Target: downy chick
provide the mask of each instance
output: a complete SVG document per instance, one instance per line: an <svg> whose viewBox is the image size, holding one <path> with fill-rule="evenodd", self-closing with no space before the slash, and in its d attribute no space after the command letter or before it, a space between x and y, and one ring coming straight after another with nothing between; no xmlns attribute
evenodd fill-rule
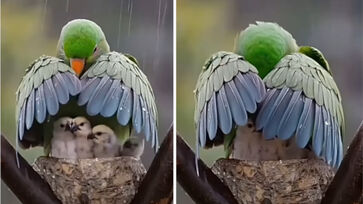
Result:
<svg viewBox="0 0 363 204"><path fill-rule="evenodd" d="M98 125L92 128L92 134L91 138L93 138L94 144L93 152L95 157L98 158L114 157L119 156L119 152L120 146L119 142L113 130L107 126L105 125Z"/></svg>
<svg viewBox="0 0 363 204"><path fill-rule="evenodd" d="M51 142L51 157L62 158L75 159L77 158L76 149L76 145L73 133L71 131L72 118L68 117L62 117L55 121L53 125L53 136Z"/></svg>
<svg viewBox="0 0 363 204"><path fill-rule="evenodd" d="M140 159L140 158L143 153L144 149L144 139L137 137L130 137L123 145L120 153L122 157L123 156L130 156Z"/></svg>
<svg viewBox="0 0 363 204"><path fill-rule="evenodd" d="M84 117L80 116L73 119L73 125L71 128L71 130L75 136L76 148L76 152L79 159L83 159L92 158L94 157L93 152L93 147L94 143L93 140L89 139L88 140L88 136L92 134L92 130L91 123Z"/></svg>

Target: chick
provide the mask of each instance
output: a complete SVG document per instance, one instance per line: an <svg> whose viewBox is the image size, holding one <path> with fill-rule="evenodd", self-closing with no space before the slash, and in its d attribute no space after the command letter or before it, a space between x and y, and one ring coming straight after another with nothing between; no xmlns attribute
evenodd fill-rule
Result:
<svg viewBox="0 0 363 204"><path fill-rule="evenodd" d="M143 154L144 148L144 139L137 137L130 137L123 145L121 149L120 155L123 156L130 156L140 159L141 155Z"/></svg>
<svg viewBox="0 0 363 204"><path fill-rule="evenodd" d="M92 130L91 123L84 117L80 116L73 119L73 124L71 128L72 133L75 135L76 149L77 157L80 159L94 158L93 152L93 148L94 142L90 139L88 139L88 136L92 134Z"/></svg>
<svg viewBox="0 0 363 204"><path fill-rule="evenodd" d="M89 138L93 138L94 143L93 152L95 157L98 158L114 157L119 156L120 145L118 140L113 130L107 126L105 125L98 125L92 128L92 134Z"/></svg>
<svg viewBox="0 0 363 204"><path fill-rule="evenodd" d="M51 142L51 157L62 158L75 159L77 158L76 149L76 145L75 141L74 136L71 131L72 118L68 117L62 117L55 121L53 125L53 136Z"/></svg>

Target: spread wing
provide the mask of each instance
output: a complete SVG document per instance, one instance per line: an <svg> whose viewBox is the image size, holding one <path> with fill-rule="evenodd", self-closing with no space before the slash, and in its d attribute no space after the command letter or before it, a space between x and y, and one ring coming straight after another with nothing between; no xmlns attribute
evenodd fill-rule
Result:
<svg viewBox="0 0 363 204"><path fill-rule="evenodd" d="M300 53L296 53L285 57L277 64L275 69L268 74L264 80L268 90L266 97L258 114L256 122L257 129L262 129L264 137L267 139L277 138L285 140L295 136L296 142L299 147L304 148L309 145L318 157L322 157L332 166L339 166L342 159L343 153L342 134L344 131L344 116L339 91L331 75L321 66L316 61L305 55Z"/></svg>
<svg viewBox="0 0 363 204"><path fill-rule="evenodd" d="M254 113L257 109L257 104L262 101L266 91L264 84L258 75L257 69L245 60L242 56L229 52L221 52L214 54L206 63L198 79L195 92L196 103L195 112L195 122L197 129L196 133L197 137L197 144L203 147L207 147L222 144L225 135L229 134L236 125L241 126L246 125L248 120L248 113Z"/></svg>
<svg viewBox="0 0 363 204"><path fill-rule="evenodd" d="M27 148L31 146L43 145L44 140L42 126L46 121L47 116L53 116L58 113L60 106L69 102L70 98L78 94L81 89L81 85L73 70L60 59L48 56L42 56L32 63L28 68L18 88L17 93L16 120L17 139L19 140L22 147Z"/></svg>
<svg viewBox="0 0 363 204"><path fill-rule="evenodd" d="M124 55L116 52L112 52L103 55L93 64L81 78L82 87L78 102L79 105L86 105L86 110L88 115L93 116L99 114L105 117L109 117L116 116L117 120L120 125L125 126L131 123L134 130L139 133L143 130L147 141L151 139L153 147L158 147L157 118L157 111L153 91L150 84L145 75L139 68L135 62Z"/></svg>

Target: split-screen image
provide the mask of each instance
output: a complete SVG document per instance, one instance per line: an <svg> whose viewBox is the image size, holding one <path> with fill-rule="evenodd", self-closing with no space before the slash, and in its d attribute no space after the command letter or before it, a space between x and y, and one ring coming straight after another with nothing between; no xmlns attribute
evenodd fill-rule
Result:
<svg viewBox="0 0 363 204"><path fill-rule="evenodd" d="M362 191L363 83L363 57L362 2L358 0L317 2L280 0L272 2L259 1L153 0L109 0L105 1L43 0L2 0L1 8L1 203L51 203L88 204L129 203L133 204L196 203L206 204L279 203L362 203Z"/></svg>

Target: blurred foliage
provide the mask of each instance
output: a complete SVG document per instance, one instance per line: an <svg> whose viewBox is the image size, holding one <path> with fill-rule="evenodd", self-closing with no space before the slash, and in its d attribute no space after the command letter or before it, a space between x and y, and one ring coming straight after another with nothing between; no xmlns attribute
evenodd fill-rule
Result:
<svg viewBox="0 0 363 204"><path fill-rule="evenodd" d="M95 0L65 0L61 1L55 0L3 0L1 7L1 66L2 70L1 77L1 132L5 134L8 140L15 146L15 92L28 65L41 55L55 55L57 42L62 26L70 20L77 18L84 18L92 20L101 26L104 32L112 50L129 53L136 57L140 64L141 68L147 76L153 88L159 113L159 137L161 142L170 126L172 119L173 101L172 88L173 78L173 49L172 45L173 41L173 27L172 12L173 4L172 0L140 0L136 1L118 0L99 1ZM43 154L43 149L38 147L28 150L20 150L20 154L31 163L39 156ZM148 168L154 156L152 148L146 142L145 151L142 157L143 164ZM2 182L2 203L19 203Z"/></svg>
<svg viewBox="0 0 363 204"><path fill-rule="evenodd" d="M299 45L307 45L314 46L321 50L328 60L343 98L343 104L346 120L346 136L344 140L345 149L350 142L355 131L362 119L363 114L361 104L363 104L362 59L363 54L362 47L362 1L357 0L339 1L334 0L326 1L296 1L282 0L267 2L262 0L250 1L230 0L232 1L202 0L197 1L189 0L178 0L177 5L177 129L193 149L195 149L194 100L193 90L202 67L206 59L216 52L221 50L234 51L234 40L240 31L256 21L272 21L278 23L292 34ZM222 146L213 149L201 150L201 158L209 165L219 158L224 156ZM177 198L177 203L189 203L193 202L178 185Z"/></svg>

